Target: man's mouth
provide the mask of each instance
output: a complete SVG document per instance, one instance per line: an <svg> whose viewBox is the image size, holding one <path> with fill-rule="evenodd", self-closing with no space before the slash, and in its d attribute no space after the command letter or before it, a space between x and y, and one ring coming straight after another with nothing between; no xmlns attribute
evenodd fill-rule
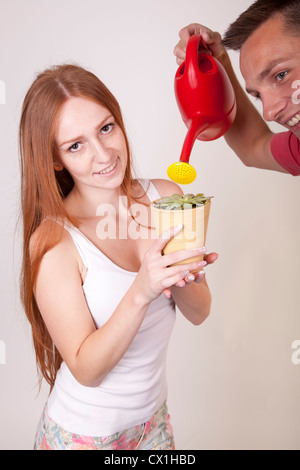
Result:
<svg viewBox="0 0 300 470"><path fill-rule="evenodd" d="M300 114L296 114L293 118L286 122L286 123L289 127L293 127L297 125L300 121Z"/></svg>

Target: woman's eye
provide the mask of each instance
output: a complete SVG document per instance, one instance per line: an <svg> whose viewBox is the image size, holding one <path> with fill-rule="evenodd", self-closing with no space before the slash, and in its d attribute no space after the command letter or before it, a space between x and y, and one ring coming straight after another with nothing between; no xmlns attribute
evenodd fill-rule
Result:
<svg viewBox="0 0 300 470"><path fill-rule="evenodd" d="M69 147L68 151L73 152L74 152L78 151L80 147L80 143L78 142L74 143L71 147Z"/></svg>
<svg viewBox="0 0 300 470"><path fill-rule="evenodd" d="M108 134L110 131L111 133L111 131L113 127L113 123L110 123L102 127L101 132L104 134Z"/></svg>

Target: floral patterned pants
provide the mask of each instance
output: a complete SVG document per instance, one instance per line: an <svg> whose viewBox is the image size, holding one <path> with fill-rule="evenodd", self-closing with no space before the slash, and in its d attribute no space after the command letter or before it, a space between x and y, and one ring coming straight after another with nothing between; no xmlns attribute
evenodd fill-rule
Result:
<svg viewBox="0 0 300 470"><path fill-rule="evenodd" d="M175 450L172 426L171 425L166 403L164 403L151 419L145 423L131 428L125 431L109 436L95 437L78 435L63 429L48 416L46 405L37 430L34 447L34 450L136 450Z"/></svg>

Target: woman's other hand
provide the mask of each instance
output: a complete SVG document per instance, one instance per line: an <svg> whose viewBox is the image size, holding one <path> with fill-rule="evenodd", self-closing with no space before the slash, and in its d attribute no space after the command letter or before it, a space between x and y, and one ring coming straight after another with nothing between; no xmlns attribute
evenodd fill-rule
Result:
<svg viewBox="0 0 300 470"><path fill-rule="evenodd" d="M174 227L162 233L158 239L154 242L152 247L146 252L142 264L135 280L135 283L140 296L142 296L144 302L149 303L156 299L163 293L170 299L171 293L170 287L174 285L185 285L184 277L187 272L199 270L203 268L203 262L195 261L190 262L189 259L204 253L205 248L196 248L185 250L181 250L164 255L161 253L164 247L170 239L180 232L182 226L178 227ZM186 260L185 264L173 266L174 263L185 261Z"/></svg>
<svg viewBox="0 0 300 470"><path fill-rule="evenodd" d="M205 276L205 273L202 268L201 270L196 273L186 273L186 275L181 281L180 287L184 287L186 285L194 282L199 283L200 283L204 280ZM211 253L207 254L204 255L204 262L203 267L212 264L218 259L218 255L215 251Z"/></svg>

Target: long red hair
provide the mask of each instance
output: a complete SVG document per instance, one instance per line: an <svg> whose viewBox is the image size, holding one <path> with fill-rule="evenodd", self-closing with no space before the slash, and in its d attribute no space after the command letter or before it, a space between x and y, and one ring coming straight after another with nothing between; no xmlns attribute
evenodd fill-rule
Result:
<svg viewBox="0 0 300 470"><path fill-rule="evenodd" d="M51 68L38 75L26 95L24 100L20 122L19 137L21 169L21 191L23 226L23 258L21 276L21 299L28 319L31 325L38 370L52 388L62 359L54 345L42 318L34 297L34 286L40 263L44 254L56 245L61 239L63 235L63 226L54 220L68 220L75 225L79 225L67 212L63 201L72 189L74 184L72 178L66 169L59 171L54 171L54 161L58 159L55 141L55 134L58 116L62 106L70 96L85 97L100 104L108 109L123 132L125 138L128 154L128 161L123 183L123 189L128 198L129 208L132 183L131 154L120 107L116 99L103 83L92 73L78 66L67 64ZM30 242L34 233L36 233L33 249Z"/></svg>

